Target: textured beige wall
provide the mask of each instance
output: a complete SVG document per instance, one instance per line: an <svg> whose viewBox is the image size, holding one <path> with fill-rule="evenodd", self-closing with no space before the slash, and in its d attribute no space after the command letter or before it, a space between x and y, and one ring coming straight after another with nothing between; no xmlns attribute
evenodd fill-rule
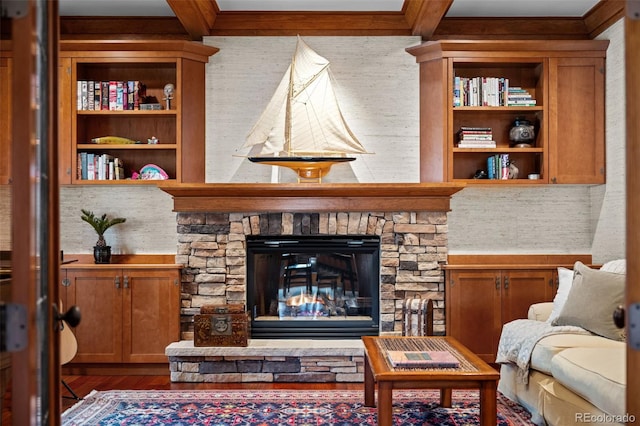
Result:
<svg viewBox="0 0 640 426"><path fill-rule="evenodd" d="M405 48L419 44L420 37L311 37L304 37L304 41L319 54L328 59L335 82L334 88L345 119L355 135L372 155L356 155L357 159L352 163L335 167L324 182L415 182L419 180L418 148L419 144L419 119L418 66L414 57L405 52ZM207 182L271 182L271 166L252 164L242 157L234 157L235 153L246 155L246 150L236 152L268 103L290 64L296 43L296 37L205 37L204 43L220 48L220 52L211 58L207 70ZM294 172L284 169L281 174L281 182L295 180Z"/></svg>

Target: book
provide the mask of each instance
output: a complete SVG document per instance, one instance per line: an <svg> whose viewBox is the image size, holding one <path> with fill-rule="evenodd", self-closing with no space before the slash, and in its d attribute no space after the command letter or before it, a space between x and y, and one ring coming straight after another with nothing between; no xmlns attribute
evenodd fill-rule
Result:
<svg viewBox="0 0 640 426"><path fill-rule="evenodd" d="M117 81L109 81L109 110L113 111L117 110Z"/></svg>
<svg viewBox="0 0 640 426"><path fill-rule="evenodd" d="M484 141L480 143L458 143L457 147L460 148L496 148L496 144L494 140L492 144L491 141Z"/></svg>
<svg viewBox="0 0 640 426"><path fill-rule="evenodd" d="M116 84L116 110L120 111L124 110L125 99L124 86L124 82L122 81L117 81Z"/></svg>
<svg viewBox="0 0 640 426"><path fill-rule="evenodd" d="M94 110L101 110L101 104L102 100L101 95L101 82L99 81L95 81L94 84Z"/></svg>
<svg viewBox="0 0 640 426"><path fill-rule="evenodd" d="M101 81L101 88L100 92L101 98L100 110L109 110L109 95L110 85L109 81Z"/></svg>
<svg viewBox="0 0 640 426"><path fill-rule="evenodd" d="M88 81L83 80L82 82L81 80L81 103L82 107L81 110L88 110Z"/></svg>
<svg viewBox="0 0 640 426"><path fill-rule="evenodd" d="M406 367L429 368L457 368L460 364L458 359L448 351L405 351L391 350L386 353L393 367Z"/></svg>
<svg viewBox="0 0 640 426"><path fill-rule="evenodd" d="M91 81L87 81L87 110L94 110L95 94L94 92L95 88L94 81L89 80Z"/></svg>

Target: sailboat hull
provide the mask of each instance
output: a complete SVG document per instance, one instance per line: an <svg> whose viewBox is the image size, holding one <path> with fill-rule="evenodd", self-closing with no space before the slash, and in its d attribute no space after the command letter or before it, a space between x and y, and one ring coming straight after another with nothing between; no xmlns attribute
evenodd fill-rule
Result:
<svg viewBox="0 0 640 426"><path fill-rule="evenodd" d="M262 164L285 167L295 171L298 176L299 180L320 182L322 178L328 174L332 166L339 163L349 162L356 159L353 157L306 157L248 157L249 161Z"/></svg>

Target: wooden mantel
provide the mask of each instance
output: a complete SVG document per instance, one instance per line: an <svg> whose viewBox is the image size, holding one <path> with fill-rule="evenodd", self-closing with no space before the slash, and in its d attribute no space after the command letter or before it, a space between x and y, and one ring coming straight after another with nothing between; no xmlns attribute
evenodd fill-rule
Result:
<svg viewBox="0 0 640 426"><path fill-rule="evenodd" d="M192 184L160 183L158 187L174 197L174 212L297 212L368 211L450 211L450 202L451 196L464 188L464 184L442 183L403 183L301 184L224 183Z"/></svg>

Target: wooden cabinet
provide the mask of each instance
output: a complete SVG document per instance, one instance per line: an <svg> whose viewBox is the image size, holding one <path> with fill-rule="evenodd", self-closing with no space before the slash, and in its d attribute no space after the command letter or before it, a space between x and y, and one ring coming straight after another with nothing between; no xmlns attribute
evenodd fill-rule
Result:
<svg viewBox="0 0 640 426"><path fill-rule="evenodd" d="M608 41L588 40L520 41L495 41L432 41L407 49L420 62L420 159L420 181L425 182L461 182L475 184L604 183L604 60ZM471 107L465 102L458 103L453 100L460 92L459 79L473 79L477 77L490 79L501 87L484 91L498 94L498 98L506 96L503 87L520 88L530 95L536 104L524 106L504 105L504 99L495 106L486 106L481 99ZM519 171L516 179L473 179L477 171L488 171L489 158L506 155ZM496 147L480 148L458 147L458 132L463 127L490 128ZM510 130L517 118L533 123L535 131L535 140L526 147L520 147L509 138ZM536 180L527 179L531 173L541 177Z"/></svg>
<svg viewBox="0 0 640 426"><path fill-rule="evenodd" d="M60 41L60 63L70 69L61 99L62 107L68 111L61 117L61 126L69 125L70 133L61 143L68 143L70 147L61 147L61 154L71 156L68 160L71 172L70 184L115 184L154 183L149 180L131 180L133 173L138 172L146 165L158 166L167 173L169 179L179 182L205 182L205 63L218 49L194 42L170 40L150 41ZM118 110L97 108L96 103L83 105L83 81L88 88L100 82L101 99L109 99L111 86L136 82L143 88L146 101L159 104L161 109L147 109L125 106ZM89 156L120 160L123 164L124 180L83 178L83 152ZM95 144L92 140L107 136L123 137L140 143L129 144L123 143ZM164 90L169 83L174 87L172 100L167 101ZM147 143L152 139L158 143ZM62 176L66 172L61 168Z"/></svg>
<svg viewBox="0 0 640 426"><path fill-rule="evenodd" d="M570 256L558 255L554 256L536 255L526 256L452 255L446 268L445 309L446 321L446 334L453 336L487 362L495 362L502 325L515 319L526 318L530 304L553 300L557 289L557 266L571 267L577 259L590 264L590 256Z"/></svg>
<svg viewBox="0 0 640 426"><path fill-rule="evenodd" d="M164 352L167 345L180 339L179 321L180 303L180 267L176 265L100 265L70 264L62 267L60 294L64 306L77 305L80 309L82 318L80 323L74 330L78 343L78 351L71 363L166 363L167 359Z"/></svg>
<svg viewBox="0 0 640 426"><path fill-rule="evenodd" d="M11 119L11 82L12 60L9 53L3 49L7 48L3 44L0 52L0 185L10 184L11 178Z"/></svg>
<svg viewBox="0 0 640 426"><path fill-rule="evenodd" d="M605 182L605 169L604 82L605 62L603 58L595 57L591 58L550 58L550 86L549 90L550 98L549 118L550 126L549 174L551 183L590 183L597 184Z"/></svg>

